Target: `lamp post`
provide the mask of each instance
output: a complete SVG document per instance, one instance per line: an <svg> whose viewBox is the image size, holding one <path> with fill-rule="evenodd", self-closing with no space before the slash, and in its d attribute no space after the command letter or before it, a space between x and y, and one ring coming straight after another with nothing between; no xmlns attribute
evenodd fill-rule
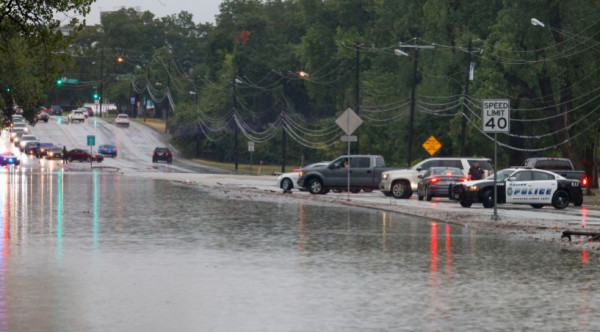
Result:
<svg viewBox="0 0 600 332"><path fill-rule="evenodd" d="M414 113L416 98L417 75L418 57L418 49L431 49L436 48L432 45L416 45L417 38L415 37L412 45L408 44L399 44L399 47L408 48L413 48L413 69L412 82L411 97L409 119L408 127L407 148L407 166L410 166L412 161L413 130L414 117ZM394 54L398 56L408 56L407 52L404 52L399 49L395 49Z"/></svg>

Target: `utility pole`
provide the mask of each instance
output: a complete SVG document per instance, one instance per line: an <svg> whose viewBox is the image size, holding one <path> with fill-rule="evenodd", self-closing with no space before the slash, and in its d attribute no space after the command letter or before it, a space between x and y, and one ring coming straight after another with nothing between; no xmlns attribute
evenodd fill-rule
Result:
<svg viewBox="0 0 600 332"><path fill-rule="evenodd" d="M418 60L418 49L431 49L436 48L432 45L417 45L417 38L415 37L412 45L404 44L400 44L399 47L413 48L413 68L412 83L411 98L409 118L408 129L408 135L407 140L408 144L407 149L407 166L410 166L412 161L413 132L414 114L416 99L417 74Z"/></svg>
<svg viewBox="0 0 600 332"><path fill-rule="evenodd" d="M360 107L360 102L359 104L360 98L360 87L359 83L360 69L360 44L356 41L355 48L355 108L354 110L357 115L359 115ZM359 141L357 138L356 145L356 154L359 154Z"/></svg>
<svg viewBox="0 0 600 332"><path fill-rule="evenodd" d="M102 46L101 51L100 73L100 87L99 106L100 111L98 116L102 117L103 107L103 101L104 97L103 92L103 73L104 53L104 46Z"/></svg>
<svg viewBox="0 0 600 332"><path fill-rule="evenodd" d="M469 91L469 84L471 77L471 63L472 41L471 37L469 40L467 56L467 68L465 78L465 86L463 92L463 101L461 126L460 149L460 156L466 156L466 139L467 117L467 98Z"/></svg>
<svg viewBox="0 0 600 332"><path fill-rule="evenodd" d="M170 78L171 66L171 62L169 58L168 68L167 79L167 106L165 112L165 133L167 133L168 129L167 123L168 125L168 120L170 105L169 99L168 95L170 94Z"/></svg>
<svg viewBox="0 0 600 332"><path fill-rule="evenodd" d="M234 130L234 154L235 170L238 171L238 130L237 123L234 122L235 127ZM232 80L232 84L234 112L234 119L236 116L237 106L236 85L236 77L234 76Z"/></svg>

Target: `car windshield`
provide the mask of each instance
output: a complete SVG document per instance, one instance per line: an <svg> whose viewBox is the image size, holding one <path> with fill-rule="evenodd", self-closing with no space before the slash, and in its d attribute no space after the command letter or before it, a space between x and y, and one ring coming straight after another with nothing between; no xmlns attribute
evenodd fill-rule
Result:
<svg viewBox="0 0 600 332"><path fill-rule="evenodd" d="M118 117L123 119L128 118L128 115L119 115Z"/></svg>
<svg viewBox="0 0 600 332"><path fill-rule="evenodd" d="M505 181L510 175L516 171L516 169L506 169L499 171L497 174L497 180L500 181ZM492 174L485 179L488 180L492 180L494 179L494 175Z"/></svg>

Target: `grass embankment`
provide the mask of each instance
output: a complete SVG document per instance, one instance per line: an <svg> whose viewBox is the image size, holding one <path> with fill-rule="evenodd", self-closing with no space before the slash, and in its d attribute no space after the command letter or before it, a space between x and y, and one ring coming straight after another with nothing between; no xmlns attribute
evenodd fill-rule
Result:
<svg viewBox="0 0 600 332"><path fill-rule="evenodd" d="M281 172L281 165L263 165L259 168L258 161L252 165L239 163L237 173L243 174L266 175L276 174ZM157 132L164 133L165 124L162 119L150 118L142 119L144 118L135 118L134 121L152 128ZM235 173L235 164L233 163L220 162L197 158L192 158L193 161L206 165L230 171ZM291 169L298 168L297 164L287 167L286 171L290 171Z"/></svg>

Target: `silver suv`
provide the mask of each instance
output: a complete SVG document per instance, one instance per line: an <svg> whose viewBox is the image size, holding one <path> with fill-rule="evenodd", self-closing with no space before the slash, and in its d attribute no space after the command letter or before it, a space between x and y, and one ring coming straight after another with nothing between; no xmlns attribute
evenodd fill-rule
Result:
<svg viewBox="0 0 600 332"><path fill-rule="evenodd" d="M410 168L387 171L382 173L379 188L385 196L392 196L396 198L409 198L417 189L419 180L418 176L423 174L431 167L455 167L461 169L464 175L468 177L468 172L474 161L478 161L480 166L484 171L484 177L492 173L492 166L489 159L485 158L471 157L452 157L448 158L430 158L422 161Z"/></svg>

